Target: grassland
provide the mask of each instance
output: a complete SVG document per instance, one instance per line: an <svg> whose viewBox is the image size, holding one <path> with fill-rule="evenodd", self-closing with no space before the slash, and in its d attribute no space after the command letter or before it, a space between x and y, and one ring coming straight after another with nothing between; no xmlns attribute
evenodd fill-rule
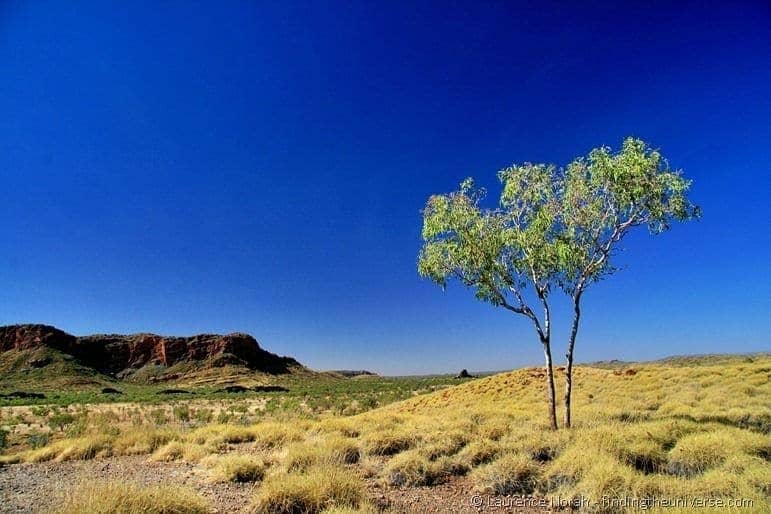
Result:
<svg viewBox="0 0 771 514"><path fill-rule="evenodd" d="M575 370L574 429L555 432L547 429L542 369L530 368L467 381L449 388L449 378L344 380L291 389L291 394L182 399L167 404L128 402L107 404L7 407L1 409L6 445L0 463L35 463L117 459L138 454L148 462L184 462L203 472L213 484L234 482L254 484L245 512L359 512L406 509L382 499L428 490L468 483L481 498L496 498L526 495L563 505L571 501L582 512L623 512L642 507L670 512L659 504L664 498L685 509L703 504L705 511L771 512L771 355L675 360L653 363L580 366ZM206 501L193 490L132 490L125 495L114 488L139 486L109 482L79 494L63 490L60 504L66 513L85 509L83 502L100 506L105 498L140 498L143 503L120 510L93 510L101 512L156 512L151 503L178 500L180 507L164 512L200 512ZM267 408L269 401L284 407Z"/></svg>

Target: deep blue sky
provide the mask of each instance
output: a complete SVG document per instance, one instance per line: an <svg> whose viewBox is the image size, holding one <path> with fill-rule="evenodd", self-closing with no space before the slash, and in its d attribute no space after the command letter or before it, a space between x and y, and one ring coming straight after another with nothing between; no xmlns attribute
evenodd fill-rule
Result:
<svg viewBox="0 0 771 514"><path fill-rule="evenodd" d="M496 192L495 171L515 161L565 162L599 144L618 145L627 134L644 137L694 180L693 197L704 209L704 219L654 238L643 232L626 241L622 273L588 290L577 351L578 360L654 358L671 354L771 350L771 236L768 194L771 189L771 9L762 2L714 2L715 6L635 7L630 3L577 9L481 2L424 4L387 2L293 4L289 2L130 2L116 9L76 2L3 2L0 9L0 323L45 322L75 333L152 331L165 334L246 331L270 350L290 355L315 368L366 368L387 373L417 373L508 368L541 362L541 350L527 321L480 303L456 283L445 293L416 274L422 206L429 194L450 191L467 175ZM565 302L558 310L555 354L564 354Z"/></svg>

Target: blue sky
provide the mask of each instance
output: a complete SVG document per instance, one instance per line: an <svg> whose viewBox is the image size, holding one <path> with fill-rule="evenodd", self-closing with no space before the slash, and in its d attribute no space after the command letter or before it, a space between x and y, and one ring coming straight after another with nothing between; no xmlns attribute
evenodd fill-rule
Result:
<svg viewBox="0 0 771 514"><path fill-rule="evenodd" d="M704 218L654 238L643 232L626 241L619 274L587 291L577 350L578 360L654 358L672 354L771 350L770 205L771 176L771 9L763 2L716 3L713 7L625 2L576 8L517 5L510 2L362 3L222 2L132 2L114 9L85 2L3 2L0 8L0 231L0 324L44 321L76 334L145 331L178 335L206 332L249 331L267 348L320 369L365 368L391 374L503 369L541 362L541 350L527 321L480 303L456 283L445 292L416 275L422 206L429 194L450 191L467 175L496 192L495 171L513 162L548 161L562 164L600 144L617 145L627 134L645 138L694 180L693 199L703 207ZM563 355L567 304L558 299L555 354Z"/></svg>

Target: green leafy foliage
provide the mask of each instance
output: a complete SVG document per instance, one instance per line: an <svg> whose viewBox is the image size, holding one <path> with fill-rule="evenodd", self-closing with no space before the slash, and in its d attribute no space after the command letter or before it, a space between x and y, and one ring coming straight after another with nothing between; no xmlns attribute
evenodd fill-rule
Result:
<svg viewBox="0 0 771 514"><path fill-rule="evenodd" d="M659 152L638 139L628 138L616 154L607 147L601 147L561 168L548 164L513 165L497 173L503 189L496 209L480 207L485 191L476 188L472 179L463 180L458 191L430 197L423 212L423 247L419 256L418 269L420 274L445 287L449 279L456 279L474 290L477 298L498 306L522 308L521 290L528 285L534 286L539 295L547 293L552 286L558 285L571 294L615 270L610 259L615 244L633 227L647 226L652 233L659 233L669 228L674 221L683 221L698 217L701 211L686 197L691 183L670 168Z"/></svg>

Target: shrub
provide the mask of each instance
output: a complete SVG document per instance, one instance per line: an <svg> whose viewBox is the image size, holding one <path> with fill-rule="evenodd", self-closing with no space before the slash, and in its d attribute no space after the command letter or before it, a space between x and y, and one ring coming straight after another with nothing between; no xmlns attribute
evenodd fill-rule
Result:
<svg viewBox="0 0 771 514"><path fill-rule="evenodd" d="M198 422L203 424L210 423L213 418L213 413L211 409L205 408L194 410L193 414L193 418Z"/></svg>
<svg viewBox="0 0 771 514"><path fill-rule="evenodd" d="M182 422L186 422L190 420L190 411L189 407L185 404L181 404L179 405L175 405L172 410L173 417L177 420Z"/></svg>
<svg viewBox="0 0 771 514"><path fill-rule="evenodd" d="M57 412L48 419L48 423L49 427L53 430L57 430L61 431L67 426L71 424L75 421L75 417L68 413Z"/></svg>
<svg viewBox="0 0 771 514"><path fill-rule="evenodd" d="M46 433L37 432L33 432L27 435L27 441L31 448L36 449L41 448L49 444L50 436Z"/></svg>
<svg viewBox="0 0 771 514"><path fill-rule="evenodd" d="M168 420L165 409L153 409L149 414L151 419L154 424L159 426L164 425L168 422Z"/></svg>

